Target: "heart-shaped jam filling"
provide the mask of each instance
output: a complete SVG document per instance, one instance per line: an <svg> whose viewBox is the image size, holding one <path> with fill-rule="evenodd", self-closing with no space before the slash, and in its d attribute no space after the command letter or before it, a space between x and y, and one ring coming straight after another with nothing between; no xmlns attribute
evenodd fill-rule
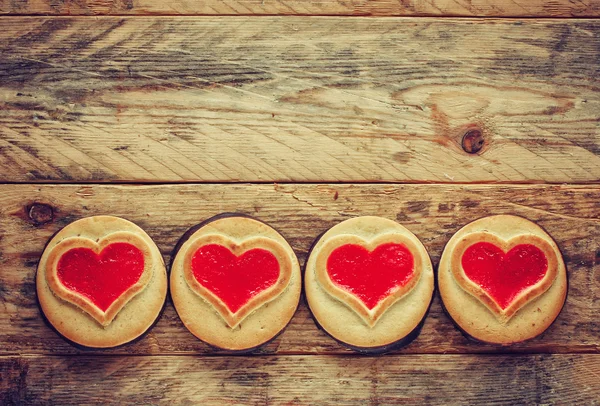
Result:
<svg viewBox="0 0 600 406"><path fill-rule="evenodd" d="M151 279L153 271L151 250L146 241L138 235L129 232L119 231L108 235L97 241L81 237L70 237L63 240L51 249L46 262L45 273L48 286L56 296L82 309L103 326L108 326L114 318L132 298L143 290Z"/></svg>
<svg viewBox="0 0 600 406"><path fill-rule="evenodd" d="M144 271L144 254L140 249L130 243L116 242L107 246L98 253L89 248L81 247L73 248L65 252L57 262L57 276L64 287L88 299L97 307L104 312L124 293L139 281Z"/></svg>
<svg viewBox="0 0 600 406"><path fill-rule="evenodd" d="M223 235L203 235L190 242L184 249L183 260L184 277L189 287L214 308L231 328L235 328L247 316L282 293L290 282L292 275L292 258L283 246L277 241L264 237L255 237L239 243Z"/></svg>
<svg viewBox="0 0 600 406"><path fill-rule="evenodd" d="M338 235L325 241L317 254L315 266L315 276L324 291L350 308L370 327L374 327L383 314L395 303L414 288L420 279L422 271L422 264L418 249L410 239L401 234L385 234L367 242L354 235Z"/></svg>
<svg viewBox="0 0 600 406"><path fill-rule="evenodd" d="M236 257L226 246L215 244L209 244L198 248L192 257L191 267L194 278L204 287L221 300L232 313L236 313L255 296L275 285L279 278L280 272L279 262L273 253L265 249L259 248L251 249Z"/></svg>
<svg viewBox="0 0 600 406"><path fill-rule="evenodd" d="M500 323L507 323L518 310L548 290L556 279L559 261L555 248L543 238L529 234L520 235L506 241L488 232L476 232L463 237L453 250L451 270L456 281L464 290L474 296L494 314Z"/></svg>
<svg viewBox="0 0 600 406"><path fill-rule="evenodd" d="M521 292L539 283L544 277L548 269L548 261L541 249L532 244L520 244L513 247L506 253L499 247L489 242L479 242L470 246L464 251L461 261L465 275L472 281L481 287L503 310L509 307Z"/></svg>
<svg viewBox="0 0 600 406"><path fill-rule="evenodd" d="M370 311L374 308L384 299L398 289L406 285L414 273L414 259L412 254L404 244L387 243L378 246L372 251L368 251L365 247L355 244L342 245L331 252L327 261L327 272L331 280L339 287L349 292L358 298Z"/></svg>

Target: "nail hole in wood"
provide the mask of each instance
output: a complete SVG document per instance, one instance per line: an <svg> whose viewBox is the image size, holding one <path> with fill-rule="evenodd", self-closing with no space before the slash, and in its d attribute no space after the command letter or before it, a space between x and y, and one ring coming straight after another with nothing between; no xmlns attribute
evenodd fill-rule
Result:
<svg viewBox="0 0 600 406"><path fill-rule="evenodd" d="M469 129L464 135L462 141L462 147L464 151L470 154L474 154L479 152L483 148L485 141L481 130L477 129Z"/></svg>
<svg viewBox="0 0 600 406"><path fill-rule="evenodd" d="M48 223L52 221L54 217L53 209L50 205L41 203L33 203L28 207L27 211L29 219L36 225L42 225Z"/></svg>

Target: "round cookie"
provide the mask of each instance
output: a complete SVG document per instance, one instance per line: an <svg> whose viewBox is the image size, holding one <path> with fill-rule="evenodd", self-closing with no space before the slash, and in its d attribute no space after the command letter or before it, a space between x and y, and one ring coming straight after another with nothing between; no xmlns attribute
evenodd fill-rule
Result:
<svg viewBox="0 0 600 406"><path fill-rule="evenodd" d="M160 251L152 240L140 227L124 219L111 216L95 216L78 220L68 225L54 235L47 245L39 261L36 278L36 288L39 305L45 317L57 332L72 343L88 348L111 348L130 342L145 333L156 321L164 305L167 292L167 282L166 269Z"/></svg>
<svg viewBox="0 0 600 406"><path fill-rule="evenodd" d="M507 345L523 341L538 336L550 326L559 314L565 302L568 288L566 269L559 249L553 239L539 226L524 218L511 215L495 215L477 220L463 227L448 241L440 260L438 275L439 288L445 310L459 328L468 336L480 341L496 344Z"/></svg>
<svg viewBox="0 0 600 406"><path fill-rule="evenodd" d="M286 240L274 229L262 222L247 216L236 214L223 214L214 217L192 228L183 236L175 250L170 279L173 303L182 322L197 338L215 347L235 352L250 351L272 340L287 326L298 306L301 290L301 276L299 263L293 250Z"/></svg>
<svg viewBox="0 0 600 406"><path fill-rule="evenodd" d="M406 228L391 220L373 216L365 216L346 220L332 227L315 241L306 264L305 281L305 292L309 307L317 324L336 340L359 352L378 353L407 344L417 337L431 303L434 290L434 273L428 253L417 237Z"/></svg>

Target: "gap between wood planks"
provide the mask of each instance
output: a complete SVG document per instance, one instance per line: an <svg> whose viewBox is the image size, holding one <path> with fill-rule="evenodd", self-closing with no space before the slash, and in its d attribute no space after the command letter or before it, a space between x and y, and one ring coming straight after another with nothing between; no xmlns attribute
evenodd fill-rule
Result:
<svg viewBox="0 0 600 406"><path fill-rule="evenodd" d="M20 357L35 358L45 357L52 358L79 357L113 357L117 358L124 357L180 357L209 358L232 357L240 358L249 357L274 358L287 357L310 357L314 356L332 358L372 358L391 357L395 358L423 356L435 356L451 358L459 358L467 356L489 356L508 357L539 356L558 355L562 356L575 355L600 355L597 345L590 345L589 348L580 348L566 352L559 352L551 350L538 351L534 348L528 348L517 351L510 350L505 352L494 350L471 352L454 352L442 353L433 351L403 352L394 351L381 354L363 354L348 350L344 347L340 347L340 351L321 351L317 352L297 351L263 352L259 349L248 353L234 353L223 350L219 352L165 352L143 353L111 352L111 348L105 349L75 350L78 352L37 352L12 352L0 353L0 360L8 358Z"/></svg>
<svg viewBox="0 0 600 406"><path fill-rule="evenodd" d="M557 22L600 21L600 16L587 16L567 17L545 16L540 17L532 16L484 16L462 15L445 15L441 16L431 15L417 15L413 16L399 15L347 15L325 14L309 14L305 15L299 14L221 14L217 15L207 14L116 14L90 15L59 15L37 14L0 14L0 21L14 19L30 19L34 20L44 19L48 20L91 19L97 20L122 18L127 19L171 19L175 18L183 20L192 19L245 18L254 18L258 19L265 18L295 19L299 18L324 19L334 18L342 20L347 19L400 20L424 22L447 21L455 20L462 21L492 22L496 21L503 22L515 22L522 21L533 22L537 21L546 22Z"/></svg>
<svg viewBox="0 0 600 406"><path fill-rule="evenodd" d="M12 13L10 14L0 14L0 19L21 18L27 18L38 19L42 18L51 19L75 19L88 18L93 19L122 17L130 19L133 18L150 18L154 19L161 18L210 18L233 17L270 18L276 17L287 18L309 17L314 18L356 18L420 20L446 20L450 19L465 20L528 20L561 21L561 22L572 21L600 20L600 16L582 16L568 17L546 16L514 16L462 15L437 15L433 14L413 15L389 15L367 14L253 14L169 14L165 13L157 14L99 14L95 15L91 14L69 15L35 14L26 14Z"/></svg>
<svg viewBox="0 0 600 406"><path fill-rule="evenodd" d="M320 352L316 353L304 352L284 352L270 353L254 352L238 354L225 352L207 353L141 353L120 353L102 352L102 350L93 350L96 352L88 352L81 350L80 352L70 353L29 353L25 352L0 354L0 361L17 357L30 359L41 358L57 359L83 357L90 358L137 358L160 357L195 358L255 358L300 358L315 357L333 359L369 359L392 358L396 359L407 358L415 358L421 356L428 356L443 357L447 359L456 359L472 357L492 357L519 358L526 356L536 357L553 356L567 357L572 356L600 356L598 351L544 352L506 352L448 353L423 352L415 353L401 353L395 352L379 354L365 354L349 352Z"/></svg>
<svg viewBox="0 0 600 406"><path fill-rule="evenodd" d="M0 187L4 185L45 186L66 186L70 185L85 186L150 186L187 185L191 186L198 185L280 185L284 186L295 185L317 186L322 185L342 185L387 186L417 185L438 186L516 186L563 186L567 187L572 186L578 187L593 186L600 186L600 179L588 181L576 182L556 182L536 180L522 181L476 181L468 182L413 180L403 180L399 181L353 180L342 181L336 180L302 181L254 180L250 181L238 180L225 181L221 180L216 181L178 180L173 181L153 180L120 180L116 181L106 180L98 180L91 182L87 180L68 180L62 181L58 180L22 181L0 181Z"/></svg>

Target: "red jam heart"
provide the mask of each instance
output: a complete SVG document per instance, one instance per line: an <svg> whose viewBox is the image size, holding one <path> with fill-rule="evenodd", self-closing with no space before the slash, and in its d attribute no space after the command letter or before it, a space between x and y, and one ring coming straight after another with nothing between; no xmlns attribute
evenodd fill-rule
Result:
<svg viewBox="0 0 600 406"><path fill-rule="evenodd" d="M217 244L209 244L201 247L193 254L191 265L192 273L197 281L221 300L231 312L235 313L251 299L258 294L274 285L278 281L280 273L280 266L278 260L270 251L260 248L251 249L238 256L234 255L228 248Z"/></svg>
<svg viewBox="0 0 600 406"><path fill-rule="evenodd" d="M66 288L87 298L95 305L104 312L124 293L132 286L138 282L144 270L144 255L142 251L132 244L121 242L109 244L98 254L90 248L79 247L70 249L61 256L57 264L57 275L60 281Z"/></svg>
<svg viewBox="0 0 600 406"><path fill-rule="evenodd" d="M397 289L407 284L410 280L414 273L414 259L412 253L405 245L393 243L386 243L378 246L371 253L361 245L353 244L343 245L332 251L327 261L327 270L330 280L343 289L348 291L357 297L371 310L381 301L391 294Z"/></svg>
<svg viewBox="0 0 600 406"><path fill-rule="evenodd" d="M548 269L548 261L542 250L531 244L518 244L506 253L496 245L486 242L479 242L468 247L461 258L462 266L467 277L482 288L503 310L507 308L523 290L536 284L544 278Z"/></svg>

